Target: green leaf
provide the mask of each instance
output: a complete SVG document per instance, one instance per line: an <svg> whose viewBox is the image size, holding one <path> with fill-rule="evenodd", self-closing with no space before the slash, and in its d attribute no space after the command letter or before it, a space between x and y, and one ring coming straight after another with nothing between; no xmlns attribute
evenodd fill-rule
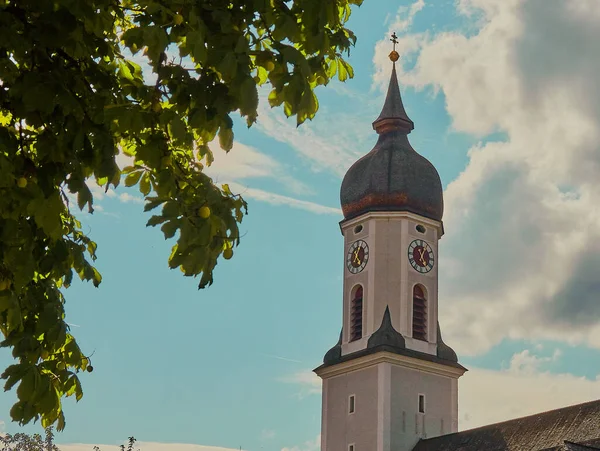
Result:
<svg viewBox="0 0 600 451"><path fill-rule="evenodd" d="M0 313L4 312L10 308L16 305L16 300L13 294L5 290L4 294L0 295Z"/></svg>
<svg viewBox="0 0 600 451"><path fill-rule="evenodd" d="M175 220L170 220L162 225L161 229L164 235L165 239L168 239L173 237L177 231L179 227L179 222Z"/></svg>
<svg viewBox="0 0 600 451"><path fill-rule="evenodd" d="M48 114L53 111L56 97L56 92L47 80L34 80L33 77L25 77L24 82L24 91L22 99L27 112L38 111L44 114Z"/></svg>
<svg viewBox="0 0 600 451"><path fill-rule="evenodd" d="M233 142L234 136L232 128L221 127L218 134L220 147L226 151L230 151L233 146Z"/></svg>
<svg viewBox="0 0 600 451"><path fill-rule="evenodd" d="M64 414L61 410L58 417L57 427L57 431L61 432L62 431L63 431L66 425L66 421L64 415Z"/></svg>
<svg viewBox="0 0 600 451"><path fill-rule="evenodd" d="M178 118L174 118L169 124L169 131L171 136L174 140L180 144L184 144L187 140L187 127L185 123L182 119Z"/></svg>
<svg viewBox="0 0 600 451"><path fill-rule="evenodd" d="M133 75L126 61L122 60L118 60L119 71L120 75L130 81L134 81Z"/></svg>
<svg viewBox="0 0 600 451"><path fill-rule="evenodd" d="M77 194L77 201L79 209L82 211L85 205L89 205L89 213L93 212L92 205L92 194L87 184L84 184Z"/></svg>
<svg viewBox="0 0 600 451"><path fill-rule="evenodd" d="M218 66L219 71L221 74L224 80L228 81L233 79L236 73L237 67L237 60L235 54L232 52L228 52Z"/></svg>
<svg viewBox="0 0 600 451"><path fill-rule="evenodd" d="M154 64L158 63L161 53L164 52L168 44L168 38L166 32L162 27L151 25L143 28L143 39L147 46L147 50L146 53L150 59Z"/></svg>
<svg viewBox="0 0 600 451"><path fill-rule="evenodd" d="M177 203L173 201L168 201L163 205L162 214L164 217L169 218L174 218L179 216L180 212L179 207Z"/></svg>
<svg viewBox="0 0 600 451"><path fill-rule="evenodd" d="M240 87L240 114L245 115L256 116L256 112L258 105L258 93L255 81L251 78L246 78ZM232 141L233 141L233 136L231 137Z"/></svg>
<svg viewBox="0 0 600 451"><path fill-rule="evenodd" d="M92 267L93 274L92 279L93 285L97 288L100 284L102 280L102 276L101 275L97 270L96 268Z"/></svg>
<svg viewBox="0 0 600 451"><path fill-rule="evenodd" d="M168 219L163 216L155 215L153 215L147 222L146 226L155 226L164 222Z"/></svg>
<svg viewBox="0 0 600 451"><path fill-rule="evenodd" d="M206 60L207 56L207 50L206 45L204 40L204 36L202 32L195 30L189 33L186 39L186 47L188 48L193 60L199 64L204 64Z"/></svg>
<svg viewBox="0 0 600 451"><path fill-rule="evenodd" d="M262 85L267 82L268 77L268 73L266 69L260 66L257 66L256 71L256 84L261 85Z"/></svg>
<svg viewBox="0 0 600 451"><path fill-rule="evenodd" d="M148 195L151 189L150 182L150 177L148 172L144 172L143 177L141 179L139 188L141 193L145 196Z"/></svg>
<svg viewBox="0 0 600 451"><path fill-rule="evenodd" d="M17 390L17 395L21 401L29 401L32 397L35 390L35 373L33 368L29 367L25 372L22 377L21 382Z"/></svg>
<svg viewBox="0 0 600 451"><path fill-rule="evenodd" d="M75 383L76 386L75 391L76 397L76 401L80 401L81 400L83 396L83 392L81 384L79 379L77 377Z"/></svg>
<svg viewBox="0 0 600 451"><path fill-rule="evenodd" d="M63 391L65 392L65 396L68 397L74 395L76 391L76 383L77 377L74 375L72 375L63 386Z"/></svg>
<svg viewBox="0 0 600 451"><path fill-rule="evenodd" d="M13 364L6 368L6 370L2 373L1 378L7 380L4 386L4 390L7 391L11 389L17 382L21 380L29 367L25 364Z"/></svg>
<svg viewBox="0 0 600 451"><path fill-rule="evenodd" d="M348 78L352 78L353 76L353 71L352 67L348 64L341 58L340 57L337 61L337 66L338 76L339 80L343 82L347 80Z"/></svg>
<svg viewBox="0 0 600 451"><path fill-rule="evenodd" d="M275 107L281 105L282 102L283 104L283 96L282 96L280 91L278 91L274 89L269 93L268 100L271 107Z"/></svg>
<svg viewBox="0 0 600 451"><path fill-rule="evenodd" d="M154 198L150 197L146 197L146 203L144 207L144 212L150 211L159 206L167 200L163 198L154 197Z"/></svg>
<svg viewBox="0 0 600 451"><path fill-rule="evenodd" d="M35 219L36 223L50 236L57 239L62 235L62 226L61 213L63 213L65 207L58 193L55 193L46 199L42 198L30 204L30 207ZM88 195L84 193L82 201L91 202L91 195L88 188ZM84 183L80 189L85 191L86 187ZM79 202L79 195L78 197L78 204Z"/></svg>
<svg viewBox="0 0 600 451"><path fill-rule="evenodd" d="M144 172L143 170L139 170L134 172L130 172L126 177L124 182L126 187L130 187L136 185L139 181Z"/></svg>

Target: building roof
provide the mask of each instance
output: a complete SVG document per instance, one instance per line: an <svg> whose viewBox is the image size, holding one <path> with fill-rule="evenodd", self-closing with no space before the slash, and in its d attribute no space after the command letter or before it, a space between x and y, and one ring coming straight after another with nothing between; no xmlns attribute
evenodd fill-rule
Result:
<svg viewBox="0 0 600 451"><path fill-rule="evenodd" d="M414 123L408 116L405 110L400 93L396 70L394 63L390 81L383 108L378 118L373 123L373 129L379 132L383 126L393 123L398 127L404 129L405 133L410 133L414 128Z"/></svg>
<svg viewBox="0 0 600 451"><path fill-rule="evenodd" d="M600 400L575 405L473 429L428 439L421 439L412 451L526 451L535 451L584 450L595 449L600 445Z"/></svg>
<svg viewBox="0 0 600 451"><path fill-rule="evenodd" d="M342 340L342 332L338 341L324 356L323 363L318 369L338 364L343 362L379 352L388 352L437 363L466 370L463 366L459 364L456 354L450 347L443 342L438 322L437 326L438 330L437 340L437 354L433 355L413 350L406 348L404 338L392 325L389 307L386 307L379 329L372 334L369 338L365 349L348 354L342 356L341 350Z"/></svg>
<svg viewBox="0 0 600 451"><path fill-rule="evenodd" d="M580 443L576 443L565 440L563 446L558 449L564 451L581 451L600 450L600 448L592 445L600 445L600 440L594 440L593 443L585 442L588 444Z"/></svg>
<svg viewBox="0 0 600 451"><path fill-rule="evenodd" d="M340 195L342 209L345 219L350 219L371 211L408 211L432 219L441 221L443 213L443 196L441 180L437 171L431 163L412 148L407 136L414 127L413 122L408 118L401 99L395 67L394 67L383 109L380 115L373 123L373 127L379 135L379 139L372 150L353 164L347 172L342 183Z"/></svg>

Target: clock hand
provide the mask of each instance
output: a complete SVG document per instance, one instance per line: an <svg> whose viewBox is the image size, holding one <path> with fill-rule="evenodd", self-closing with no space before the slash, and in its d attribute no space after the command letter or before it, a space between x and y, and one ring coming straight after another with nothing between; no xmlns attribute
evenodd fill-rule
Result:
<svg viewBox="0 0 600 451"><path fill-rule="evenodd" d="M424 257L425 250L424 248L419 250L420 258L421 261L424 266L426 266L427 265L425 260Z"/></svg>
<svg viewBox="0 0 600 451"><path fill-rule="evenodd" d="M360 265L361 261L360 263L359 253L359 249L357 248L354 253L353 256L354 257L353 260L354 262Z"/></svg>

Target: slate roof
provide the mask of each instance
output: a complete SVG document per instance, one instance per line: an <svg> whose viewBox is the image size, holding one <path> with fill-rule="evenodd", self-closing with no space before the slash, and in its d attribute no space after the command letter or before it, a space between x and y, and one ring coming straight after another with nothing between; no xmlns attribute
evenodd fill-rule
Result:
<svg viewBox="0 0 600 451"><path fill-rule="evenodd" d="M407 135L415 127L406 114L401 98L395 68L394 68L384 106L380 115L373 125L379 135L378 141L371 151L353 164L347 172L342 182L340 194L341 205L345 219L350 219L370 211L407 211L436 220L441 221L443 213L443 194L441 180L435 167L425 158L416 152L410 144Z"/></svg>
<svg viewBox="0 0 600 451"><path fill-rule="evenodd" d="M600 448L600 400L590 402L566 407L533 415L434 438L420 440L412 451L552 451L567 450L582 451Z"/></svg>
<svg viewBox="0 0 600 451"><path fill-rule="evenodd" d="M600 450L600 447L593 446L589 442L588 444L569 442L571 441L565 441L563 447L559 448L562 451L581 451ZM594 441L596 445L600 446L600 440L596 441Z"/></svg>

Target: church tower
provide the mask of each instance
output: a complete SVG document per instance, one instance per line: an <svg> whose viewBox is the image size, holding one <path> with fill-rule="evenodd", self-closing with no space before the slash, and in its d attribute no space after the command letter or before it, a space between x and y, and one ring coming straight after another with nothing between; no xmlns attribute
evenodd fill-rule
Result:
<svg viewBox="0 0 600 451"><path fill-rule="evenodd" d="M372 125L379 138L374 148L350 167L343 180L340 195L344 218L340 224L344 240L343 325L339 341L325 356L323 364L314 371L323 379L321 451L411 451L419 439L456 432L458 424L458 379L467 370L457 362L456 353L442 341L438 320L438 241L443 234L443 192L439 175L433 165L411 147L407 136L414 127L403 106L395 68L399 55L394 49L389 56L394 65L383 109ZM391 39L396 44L395 33Z"/></svg>

